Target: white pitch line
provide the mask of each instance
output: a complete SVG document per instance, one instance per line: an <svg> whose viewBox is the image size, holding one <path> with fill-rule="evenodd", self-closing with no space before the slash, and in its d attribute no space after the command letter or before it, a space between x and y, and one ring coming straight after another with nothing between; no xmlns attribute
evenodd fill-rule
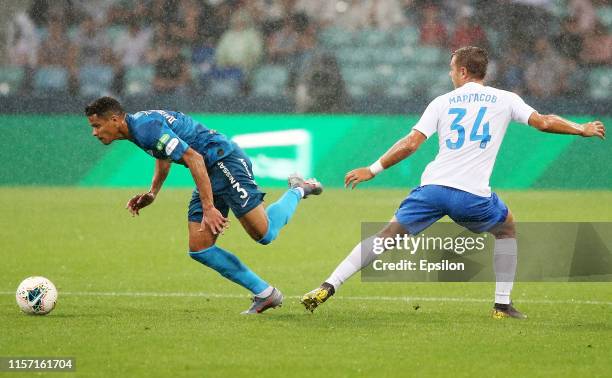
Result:
<svg viewBox="0 0 612 378"><path fill-rule="evenodd" d="M97 296L120 297L198 297L228 299L239 299L248 298L249 295L208 293L200 292L107 292L61 292L60 295L75 296ZM384 296L339 296L335 299L355 301L385 301L408 302L456 302L487 303L492 301L490 299L476 298L448 297L406 297ZM576 300L560 300L538 299L521 299L520 303L547 304L561 304L594 305L605 305L612 306L612 302L608 301ZM14 295L14 292L6 291L0 291L0 295ZM292 295L294 296L286 296L287 298L298 299L302 296Z"/></svg>

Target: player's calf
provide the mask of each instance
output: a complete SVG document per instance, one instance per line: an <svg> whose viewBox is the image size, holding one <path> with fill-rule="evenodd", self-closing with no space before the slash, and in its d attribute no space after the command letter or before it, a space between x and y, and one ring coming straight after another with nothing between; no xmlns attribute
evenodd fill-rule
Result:
<svg viewBox="0 0 612 378"><path fill-rule="evenodd" d="M190 252L189 257L214 270L224 277L248 290L260 299L267 298L273 291L273 287L261 278L241 261L238 257L227 251L215 245L203 250Z"/></svg>

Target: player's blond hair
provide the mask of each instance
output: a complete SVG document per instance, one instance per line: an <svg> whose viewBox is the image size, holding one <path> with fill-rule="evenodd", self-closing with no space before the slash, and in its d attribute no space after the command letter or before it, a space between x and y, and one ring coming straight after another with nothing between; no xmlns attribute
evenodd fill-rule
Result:
<svg viewBox="0 0 612 378"><path fill-rule="evenodd" d="M451 58L455 56L455 65L458 67L465 67L471 77L482 80L486 76L488 63L488 54L486 50L482 48L473 46L465 46L467 47L462 47L456 50L452 53Z"/></svg>

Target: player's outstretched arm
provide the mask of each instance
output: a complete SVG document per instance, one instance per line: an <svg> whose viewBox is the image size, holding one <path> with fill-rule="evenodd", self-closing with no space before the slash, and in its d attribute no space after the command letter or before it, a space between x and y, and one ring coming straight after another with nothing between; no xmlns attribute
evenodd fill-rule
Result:
<svg viewBox="0 0 612 378"><path fill-rule="evenodd" d="M203 210L203 216L201 225L199 231L204 231L206 226L210 227L211 231L215 234L219 234L226 228L228 220L214 207L213 199L212 188L205 164L204 159L201 154L189 147L182 158L189 168L199 192Z"/></svg>
<svg viewBox="0 0 612 378"><path fill-rule="evenodd" d="M369 167L364 167L355 169L347 173L345 177L345 187L351 186L352 190L361 182L370 180L377 174L383 170L392 166L398 163L414 153L427 138L424 134L416 130L412 130L407 136L399 140L384 154L373 164Z"/></svg>
<svg viewBox="0 0 612 378"><path fill-rule="evenodd" d="M132 215L132 216L139 215L139 210L151 204L155 199L168 175L171 165L169 161L157 159L156 160L153 178L150 190L146 193L138 194L131 198L125 206Z"/></svg>
<svg viewBox="0 0 612 378"><path fill-rule="evenodd" d="M595 136L605 140L605 125L600 121L595 121L582 124L578 124L563 118L557 115L542 115L537 112L533 112L528 121L529 125L534 127L541 131L550 133L561 134L579 135L585 137L591 137Z"/></svg>

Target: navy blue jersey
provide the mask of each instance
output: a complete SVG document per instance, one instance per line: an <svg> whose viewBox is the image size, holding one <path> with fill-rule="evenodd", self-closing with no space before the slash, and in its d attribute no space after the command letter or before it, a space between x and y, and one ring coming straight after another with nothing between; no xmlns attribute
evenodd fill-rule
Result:
<svg viewBox="0 0 612 378"><path fill-rule="evenodd" d="M169 160L184 165L182 157L189 147L200 153L205 159L206 166L209 167L219 160L229 155L234 149L232 142L225 136L207 128L183 113L171 111L157 110L149 110L126 115L126 121L133 142L139 147L152 156L158 159Z"/></svg>

